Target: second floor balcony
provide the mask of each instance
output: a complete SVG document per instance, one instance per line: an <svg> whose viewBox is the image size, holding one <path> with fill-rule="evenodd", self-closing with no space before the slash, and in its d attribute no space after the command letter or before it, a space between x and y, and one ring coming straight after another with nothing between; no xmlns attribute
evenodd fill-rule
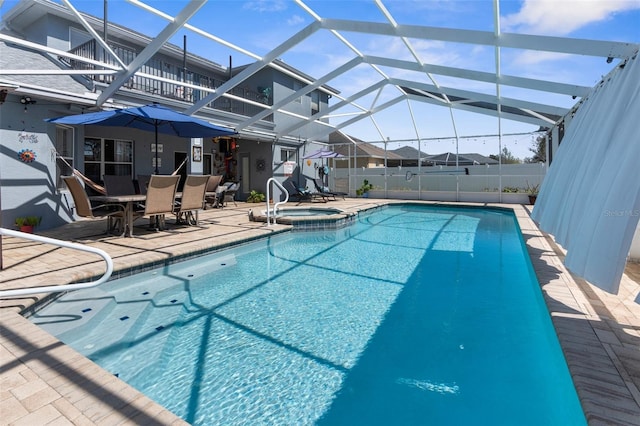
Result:
<svg viewBox="0 0 640 426"><path fill-rule="evenodd" d="M213 72L209 75L189 70L189 63L186 69L180 64L153 57L139 70L143 73L169 79L180 81L210 89L215 89L227 81ZM146 77L134 76L122 87L134 91L139 91L177 100L194 103L206 97L210 92L196 89L175 83L170 83ZM249 117L261 112L264 108L224 97L220 97L206 106L214 109L233 113ZM118 65L114 59L104 55L103 50L94 40L90 40L69 51L75 55L94 60L99 60L112 65ZM246 88L236 87L227 92L231 95L271 106L273 99L267 94ZM128 65L136 58L137 52L130 48L110 42L110 48L114 51L121 61ZM71 59L62 58L72 69L81 70L97 70L99 66ZM87 77L95 81L108 84L114 80L114 75L88 75ZM273 115L269 114L264 120L273 122Z"/></svg>

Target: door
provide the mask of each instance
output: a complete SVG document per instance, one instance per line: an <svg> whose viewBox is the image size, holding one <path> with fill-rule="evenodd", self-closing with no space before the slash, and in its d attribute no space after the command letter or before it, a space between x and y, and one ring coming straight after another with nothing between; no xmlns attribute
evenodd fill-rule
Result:
<svg viewBox="0 0 640 426"><path fill-rule="evenodd" d="M203 174L206 175L212 175L212 166L213 158L212 154L204 154L203 157Z"/></svg>

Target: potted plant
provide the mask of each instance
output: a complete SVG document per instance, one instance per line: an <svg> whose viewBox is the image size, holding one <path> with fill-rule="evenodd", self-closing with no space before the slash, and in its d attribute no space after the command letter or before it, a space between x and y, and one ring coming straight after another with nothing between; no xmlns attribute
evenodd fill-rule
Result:
<svg viewBox="0 0 640 426"><path fill-rule="evenodd" d="M249 203L255 203L264 202L265 200L265 195L262 193L252 190L248 196L246 201Z"/></svg>
<svg viewBox="0 0 640 426"><path fill-rule="evenodd" d="M367 198L369 196L368 191L372 189L373 189L373 185L369 183L369 181L365 179L362 186L360 188L356 189L356 195L359 197L363 197Z"/></svg>
<svg viewBox="0 0 640 426"><path fill-rule="evenodd" d="M28 216L24 217L19 217L15 219L15 223L18 228L22 232L29 233L33 233L34 227L40 223L41 218L36 216Z"/></svg>
<svg viewBox="0 0 640 426"><path fill-rule="evenodd" d="M534 205L538 195L539 189L540 184L531 185L527 180L527 186L526 190L528 194L529 200L530 205Z"/></svg>

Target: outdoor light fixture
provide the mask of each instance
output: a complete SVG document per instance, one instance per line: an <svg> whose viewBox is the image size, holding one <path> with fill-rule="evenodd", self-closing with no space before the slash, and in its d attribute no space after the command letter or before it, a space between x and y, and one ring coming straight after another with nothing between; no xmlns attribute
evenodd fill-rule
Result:
<svg viewBox="0 0 640 426"><path fill-rule="evenodd" d="M20 101L22 104L26 105L31 104L35 104L36 102L37 101L33 100L28 96L23 96Z"/></svg>
<svg viewBox="0 0 640 426"><path fill-rule="evenodd" d="M21 96L20 103L24 105L25 105L24 110L25 113L27 113L27 106L31 104L35 104L37 102L28 96L23 96L22 98Z"/></svg>

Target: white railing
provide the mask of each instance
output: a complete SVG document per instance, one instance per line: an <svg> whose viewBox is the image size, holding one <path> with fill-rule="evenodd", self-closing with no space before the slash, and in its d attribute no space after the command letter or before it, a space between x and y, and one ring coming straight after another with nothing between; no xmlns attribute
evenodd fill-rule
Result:
<svg viewBox="0 0 640 426"><path fill-rule="evenodd" d="M266 185L266 206L267 226L270 226L271 222L270 219L272 213L273 217L273 224L276 224L276 220L277 210L280 205L288 202L289 198L289 193L283 185L278 181L274 178L269 178ZM284 201L280 201L274 204L273 209L271 211L270 202L270 193L271 183L275 184L284 192L285 196Z"/></svg>
<svg viewBox="0 0 640 426"><path fill-rule="evenodd" d="M82 251L96 254L102 257L106 263L106 270L102 277L95 281L86 282L71 284L43 286L18 289L4 290L0 291L0 297L20 296L48 292L57 292L73 290L97 286L109 280L113 271L113 262L109 254L100 249L66 241L59 240L38 235L30 234L3 228L0 228L0 235L10 236L58 246Z"/></svg>

